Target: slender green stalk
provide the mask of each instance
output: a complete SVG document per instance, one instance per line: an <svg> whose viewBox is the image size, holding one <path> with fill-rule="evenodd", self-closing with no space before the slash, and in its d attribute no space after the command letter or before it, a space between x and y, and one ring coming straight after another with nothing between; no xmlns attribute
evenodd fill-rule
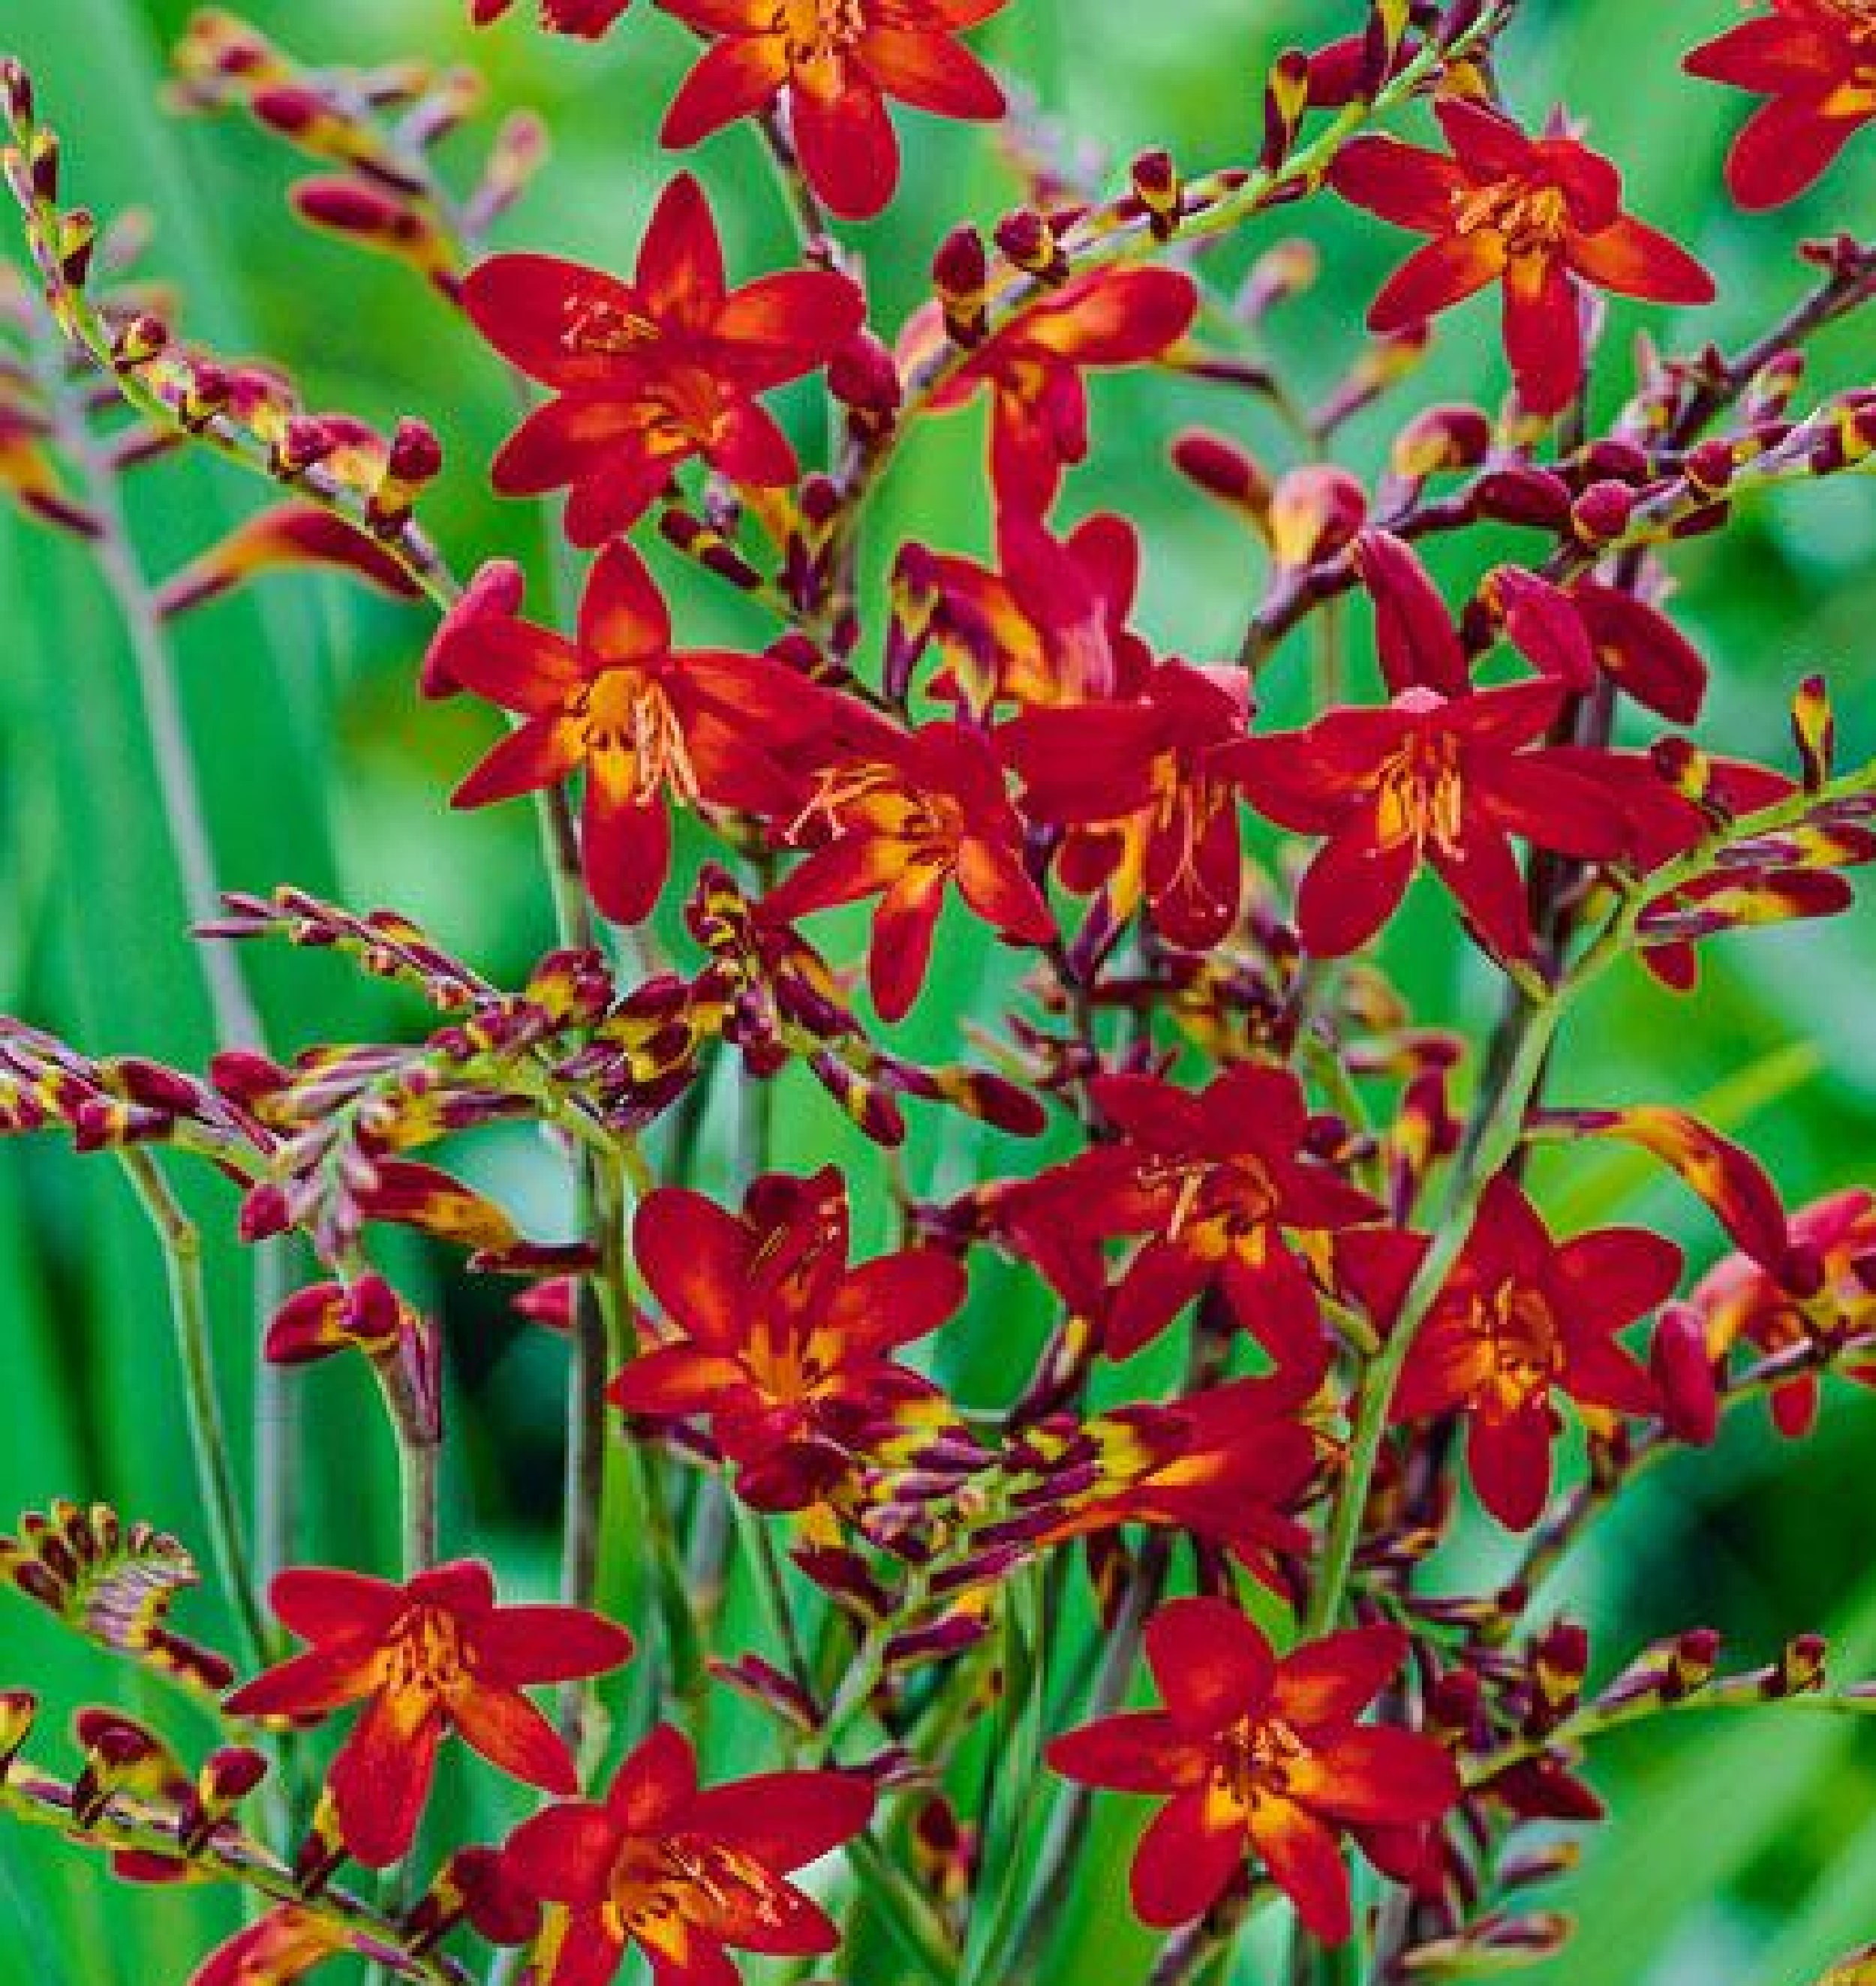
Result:
<svg viewBox="0 0 1876 1986"><path fill-rule="evenodd" d="M1696 1712L1773 1708L1866 1719L1876 1718L1876 1692L1822 1690L1780 1693L1769 1688L1763 1676L1731 1678L1678 1698L1644 1692L1624 1702L1588 1706L1544 1736L1517 1737L1485 1754L1461 1761L1462 1779L1469 1789L1484 1785L1514 1766L1559 1747L1571 1748L1591 1742L1608 1734L1653 1718Z"/></svg>
<svg viewBox="0 0 1876 1986"><path fill-rule="evenodd" d="M192 1451L218 1579L235 1613L247 1655L256 1667L265 1662L269 1639L247 1540L224 1422L216 1386L198 1230L178 1201L150 1153L132 1147L120 1153L123 1166L162 1248Z"/></svg>

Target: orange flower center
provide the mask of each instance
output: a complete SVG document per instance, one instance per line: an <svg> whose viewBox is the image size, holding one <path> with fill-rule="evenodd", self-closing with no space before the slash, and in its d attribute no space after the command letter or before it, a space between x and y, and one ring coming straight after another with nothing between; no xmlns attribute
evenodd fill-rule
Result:
<svg viewBox="0 0 1876 1986"><path fill-rule="evenodd" d="M763 1391L775 1401L807 1406L823 1390L838 1370L836 1361L827 1356L827 1343L822 1334L810 1331L803 1336L790 1317L767 1317L750 1335L746 1362L753 1378Z"/></svg>
<svg viewBox="0 0 1876 1986"><path fill-rule="evenodd" d="M823 775L817 793L797 822L796 827L818 814L837 828L860 830L901 844L904 850L905 866L949 866L968 834L962 808L947 795L924 793L908 787L894 767L877 764Z"/></svg>
<svg viewBox="0 0 1876 1986"><path fill-rule="evenodd" d="M1382 847L1390 850L1410 840L1420 846L1430 841L1444 853L1457 850L1463 830L1463 783L1458 742L1448 733L1416 732L1381 767L1379 780L1378 834Z"/></svg>
<svg viewBox="0 0 1876 1986"><path fill-rule="evenodd" d="M1544 1400L1561 1368L1561 1345L1554 1316L1541 1293L1514 1280L1474 1300L1467 1320L1485 1355L1477 1391L1508 1414Z"/></svg>
<svg viewBox="0 0 1876 1986"><path fill-rule="evenodd" d="M698 1927L713 1934L715 1927L748 1924L752 1917L765 1925L778 1926L783 1920L773 1874L755 1859L707 1840L679 1836L656 1840L630 1840L621 1847L611 1872L608 1900L602 1910L609 1931L617 1940L634 1939L650 1949L679 1954L689 1949Z"/></svg>
<svg viewBox="0 0 1876 1986"><path fill-rule="evenodd" d="M1566 198L1561 187L1544 181L1514 177L1457 193L1453 197L1454 227L1462 236L1486 230L1502 236L1509 258L1554 255L1561 245L1569 224Z"/></svg>
<svg viewBox="0 0 1876 1986"><path fill-rule="evenodd" d="M837 94L841 82L840 68L842 56L863 39L868 30L866 0L782 0L771 19L771 32L785 37L786 56L791 69L810 88L819 87Z"/></svg>
<svg viewBox="0 0 1876 1986"><path fill-rule="evenodd" d="M695 803L700 791L681 724L667 695L641 670L624 666L605 670L578 689L568 707L591 769L615 797L643 805L669 789L685 802Z"/></svg>
<svg viewBox="0 0 1876 1986"><path fill-rule="evenodd" d="M648 317L623 308L609 299L569 297L563 306L561 341L563 348L573 355L628 355L640 352L647 346L656 343L661 335L659 327Z"/></svg>
<svg viewBox="0 0 1876 1986"><path fill-rule="evenodd" d="M1310 1756L1308 1747L1292 1727L1278 1718L1246 1720L1224 1735L1220 1742L1214 1781L1218 1790L1247 1812L1265 1799L1288 1799L1293 1771Z"/></svg>
<svg viewBox="0 0 1876 1986"><path fill-rule="evenodd" d="M1247 1242L1258 1242L1278 1218L1278 1193L1266 1168L1256 1159L1241 1156L1224 1165L1204 1161L1150 1160L1140 1167L1140 1182L1147 1190L1174 1190L1177 1199L1164 1230L1167 1239L1185 1240L1202 1254L1217 1257L1231 1253Z"/></svg>
<svg viewBox="0 0 1876 1986"><path fill-rule="evenodd" d="M411 1609L396 1623L379 1658L379 1688L391 1695L413 1694L446 1698L470 1681L470 1662L458 1618L448 1611L427 1605Z"/></svg>

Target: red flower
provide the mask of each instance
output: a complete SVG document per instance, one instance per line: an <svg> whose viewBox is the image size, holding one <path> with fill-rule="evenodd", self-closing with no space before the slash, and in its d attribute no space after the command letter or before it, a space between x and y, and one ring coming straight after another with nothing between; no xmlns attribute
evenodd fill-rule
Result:
<svg viewBox="0 0 1876 1986"><path fill-rule="evenodd" d="M1380 1218L1379 1205L1301 1153L1309 1114L1299 1082L1288 1071L1243 1065L1230 1069L1197 1096L1147 1075L1105 1075L1090 1085L1094 1101L1118 1133L1117 1142L1096 1146L1037 1183L1055 1220L1072 1231L1148 1237L1123 1276L1106 1320L1105 1349L1112 1358L1126 1358L1158 1336L1187 1304L1211 1287L1221 1289L1237 1317L1279 1363L1321 1372L1328 1355L1314 1285L1285 1235L1293 1230L1317 1237Z"/></svg>
<svg viewBox="0 0 1876 1986"><path fill-rule="evenodd" d="M600 38L632 4L632 0L540 0L542 24L553 31L593 39ZM472 0L471 18L475 25L487 25L510 12L517 0Z"/></svg>
<svg viewBox="0 0 1876 1986"><path fill-rule="evenodd" d="M1003 93L990 72L956 35L999 13L1009 0L661 0L667 12L716 39L669 106L662 134L667 146L689 146L729 123L784 98L801 167L811 187L837 215L861 220L876 215L890 200L898 178L898 144L885 101L888 96L945 117L999 119L1006 107Z"/></svg>
<svg viewBox="0 0 1876 1986"><path fill-rule="evenodd" d="M1087 519L1063 540L1023 512L1005 510L998 519L999 571L993 571L962 557L941 556L931 560L931 578L939 594L934 631L951 665L931 687L933 695L958 700L979 714L1005 699L1027 708L1103 701L1136 685L1152 666L1145 645L1127 629L1140 581L1138 534L1127 521L1105 513Z"/></svg>
<svg viewBox="0 0 1876 1986"><path fill-rule="evenodd" d="M587 1611L561 1606L498 1607L489 1569L479 1561L457 1561L420 1574L405 1586L342 1570L302 1568L282 1572L272 1584L269 1601L278 1617L309 1648L244 1685L227 1701L231 1714L255 1717L317 1717L360 1702L365 1711L333 1761L328 1782L343 1841L354 1857L372 1867L395 1863L409 1850L427 1796L440 1742L453 1729L491 1762L529 1784L565 1793L578 1787L576 1765L561 1739L520 1687L598 1675L625 1661L633 1647L626 1631Z"/></svg>
<svg viewBox="0 0 1876 1986"><path fill-rule="evenodd" d="M982 388L991 398L990 463L999 502L1042 517L1049 510L1067 467L1085 460L1090 446L1085 369L1139 365L1160 358L1184 336L1197 312L1199 295L1190 278L1176 271L1110 268L1080 276L1020 312L969 355L931 396L930 410L942 412L963 406ZM916 321L920 335L936 328L930 318Z"/></svg>
<svg viewBox="0 0 1876 1986"><path fill-rule="evenodd" d="M766 658L710 651L673 651L669 613L638 554L622 541L611 545L593 567L574 641L525 621L490 613L454 623L441 638L433 671L523 716L521 725L493 749L457 789L453 805L475 807L584 773L581 856L588 884L598 908L618 923L637 924L651 913L667 877L671 845L667 796L772 816L789 814L800 799L800 783L771 752L819 732L826 707L820 695L786 666Z"/></svg>
<svg viewBox="0 0 1876 1986"><path fill-rule="evenodd" d="M1122 922L1143 904L1157 929L1170 944L1197 952L1217 946L1236 922L1241 904L1242 869L1236 779L1229 765L1231 749L1241 746L1250 706L1243 672L1204 669L1172 659L1159 665L1127 700L1026 710L1008 728L1010 757L1026 782L1022 807L1032 819L1068 829L1057 870L1065 887L1079 894L1103 893L1106 918Z"/></svg>
<svg viewBox="0 0 1876 1986"><path fill-rule="evenodd" d="M967 906L1012 944L1046 944L1056 931L1047 902L1022 863L1022 825L1007 797L1003 767L982 735L957 723L938 723L905 734L882 725L868 727L861 755L823 773L819 793L801 820L825 823L833 835L765 900L764 916L786 920L877 894L868 971L875 1005L884 1020L899 1020L912 1008L925 975L947 887L955 885Z"/></svg>
<svg viewBox="0 0 1876 1986"><path fill-rule="evenodd" d="M1016 1499L1021 1513L978 1533L986 1547L1010 1541L1039 1548L1133 1523L1174 1530L1221 1544L1265 1584L1276 1585L1276 1560L1307 1551L1312 1534L1291 1513L1301 1503L1315 1472L1319 1443L1297 1418L1314 1383L1290 1373L1240 1379L1170 1402L1125 1406L1065 1429L1050 1423L1027 1434L1015 1460L1043 1479Z"/></svg>
<svg viewBox="0 0 1876 1986"><path fill-rule="evenodd" d="M1808 1276L1780 1277L1743 1252L1722 1261L1696 1285L1689 1300L1704 1324L1706 1348L1712 1358L1723 1359L1742 1341L1773 1356L1808 1346L1822 1350L1876 1331L1876 1193L1852 1187L1827 1197L1796 1213L1790 1224L1790 1240L1812 1270ZM1780 1432L1793 1439L1807 1433L1816 1419L1820 1395L1820 1376L1813 1372L1797 1374L1775 1387L1770 1399L1773 1419ZM1876 1365L1867 1358L1843 1370L1863 1383L1876 1384ZM1793 1281L1814 1285L1804 1294L1791 1288Z"/></svg>
<svg viewBox="0 0 1876 1986"><path fill-rule="evenodd" d="M1430 864L1450 890L1489 949L1507 961L1528 957L1531 941L1524 881L1508 836L1583 859L1610 859L1624 852L1628 830L1611 797L1590 774L1546 750L1527 749L1552 724L1566 693L1559 682L1528 682L1449 699L1427 689L1410 690L1385 709L1335 710L1302 732L1244 740L1231 755L1231 768L1259 811L1286 829L1329 837L1305 877L1298 896L1298 924L1305 947L1316 956L1342 956L1367 942L1393 914L1418 869Z"/></svg>
<svg viewBox="0 0 1876 1986"><path fill-rule="evenodd" d="M1716 294L1711 277L1684 249L1622 210L1621 177L1610 162L1568 136L1530 138L1502 115L1469 102L1446 98L1436 108L1452 157L1379 136L1357 139L1342 149L1330 170L1331 182L1345 198L1394 224L1435 237L1395 274L1369 310L1369 328L1384 336L1415 325L1497 280L1504 283L1504 338L1520 396L1533 413L1556 414L1576 395L1585 374L1581 295L1585 284L1664 303L1703 304Z"/></svg>
<svg viewBox="0 0 1876 1986"><path fill-rule="evenodd" d="M634 1230L638 1262L648 1287L682 1335L635 1359L615 1380L609 1398L625 1412L663 1416L706 1415L719 1448L738 1466L737 1492L756 1507L778 1510L803 1508L825 1494L903 1416L942 1398L933 1384L894 1362L894 1352L938 1328L965 1299L965 1274L955 1257L931 1250L911 1250L849 1268L845 1198L828 1197L825 1183L768 1180L753 1188L740 1219L695 1190L662 1188L642 1203Z"/></svg>
<svg viewBox="0 0 1876 1986"><path fill-rule="evenodd" d="M1822 176L1851 135L1876 116L1876 11L1864 0L1770 0L1770 12L1747 21L1691 52L1683 65L1689 73L1765 96L1733 143L1726 165L1728 183L1740 204L1751 210L1774 207L1797 197Z"/></svg>
<svg viewBox="0 0 1876 1986"><path fill-rule="evenodd" d="M672 1726L661 1725L623 1765L605 1802L560 1805L521 1824L506 1850L513 1873L523 1887L559 1909L551 1915L537 1974L543 1986L606 1986L635 1943L648 1960L654 1986L735 1986L739 1977L726 1947L776 1957L814 1957L837 1949L840 1934L826 1914L786 1877L864 1830L874 1806L873 1789L864 1777L834 1771L767 1774L700 1791L692 1748Z"/></svg>
<svg viewBox="0 0 1876 1986"><path fill-rule="evenodd" d="M1165 1708L1110 1717L1052 1741L1045 1756L1064 1776L1113 1790L1170 1796L1143 1836L1130 1870L1133 1908L1144 1923L1167 1927L1197 1919L1224 1893L1250 1852L1258 1856L1312 1934L1326 1944L1345 1943L1352 1930L1349 1880L1338 1836L1349 1829L1373 1853L1368 1836L1426 1829L1458 1800L1460 1786L1447 1752L1426 1737L1398 1728L1359 1725L1360 1714L1401 1668L1409 1649L1406 1634L1388 1627L1331 1634L1277 1660L1268 1641L1235 1607L1217 1599L1178 1600L1159 1611L1145 1630L1146 1656Z"/></svg>
<svg viewBox="0 0 1876 1986"><path fill-rule="evenodd" d="M471 272L463 301L476 326L504 358L557 396L527 419L506 443L494 463L495 486L506 495L531 495L571 485L566 530L576 545L597 546L638 519L683 462L697 456L739 486L772 488L793 482L800 467L786 438L755 396L820 367L853 338L864 318L861 294L846 278L822 271L783 271L728 292L720 243L701 187L687 174L674 180L658 203L631 284L590 268L533 254L497 256Z"/></svg>
<svg viewBox="0 0 1876 1986"><path fill-rule="evenodd" d="M1521 1189L1503 1175L1489 1186L1461 1255L1414 1341L1392 1410L1400 1422L1460 1410L1468 1417L1468 1462L1481 1502L1504 1525L1521 1531L1534 1523L1549 1496L1551 1447L1558 1426L1554 1395L1622 1414L1652 1415L1659 1402L1646 1370L1616 1341L1615 1333L1671 1298L1682 1270L1682 1254L1672 1243L1642 1230L1610 1228L1557 1244Z"/></svg>

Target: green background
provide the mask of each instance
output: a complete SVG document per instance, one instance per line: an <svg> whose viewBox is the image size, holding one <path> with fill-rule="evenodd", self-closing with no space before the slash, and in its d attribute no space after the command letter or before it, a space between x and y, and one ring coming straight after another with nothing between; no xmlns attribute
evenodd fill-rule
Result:
<svg viewBox="0 0 1876 1986"><path fill-rule="evenodd" d="M245 126L175 123L156 104L162 52L188 11L166 0L0 0L0 38L35 66L45 115L66 131L70 192L106 210L146 204L190 335L288 363L314 406L427 416L446 438L451 466L428 514L459 567L500 549L539 561L537 518L487 495L483 465L510 418L503 381L487 355L405 271L298 231L283 207L288 158ZM493 733L486 712L415 701L424 615L323 583L290 581L212 608L186 625L180 659L224 880L250 888L289 879L358 907L392 903L497 978L514 981L549 941L525 809L448 817L442 796ZM199 1060L207 1037L126 653L82 554L33 525L0 517L0 1005L92 1049ZM1588 1841L1581 1873L1541 1897L1583 1917L1574 1953L1531 1975L1548 1986L1801 1986L1845 1947L1876 1937L1876 1745L1841 1721L1695 1721L1608 1746L1595 1767L1616 1819ZM0 1513L72 1494L197 1535L156 1254L113 1170L45 1143L0 1150ZM1814 1440L1783 1447L1750 1415L1715 1451L1659 1472L1575 1558L1554 1604L1591 1622L1605 1670L1652 1635L1696 1622L1724 1628L1738 1663L1765 1659L1794 1630L1829 1629L1847 1674L1876 1669L1875 1415L1841 1392ZM1558 1090L1581 1102L1712 1099L1800 1199L1875 1173L1876 1025L1868 924L1856 919L1717 948L1696 1005L1623 974L1573 1038ZM1508 96L1529 120L1565 102L1625 170L1636 208L1696 246L1723 279L1714 311L1654 328L1676 346L1753 337L1804 284L1794 244L1876 213L1876 141L1783 215L1742 218L1723 197L1718 169L1740 101L1679 75L1679 51L1735 17L1728 0L1531 4L1509 44ZM628 260L665 164L651 132L687 54L685 37L645 6L600 49L549 40L520 15L477 39L449 0L266 0L251 16L308 60L479 59L498 104L539 106L557 152L505 238L617 265ZM1310 0L1019 0L983 39L1096 160L1166 142L1192 167L1241 158L1259 129L1258 79L1278 49L1340 32L1358 10ZM1832 672L1851 749L1872 748L1876 507L1864 483L1752 504L1726 536L1677 550L1678 616L1714 662L1709 743L1770 756L1783 751L1789 688L1813 668ZM1164 649L1204 660L1229 651L1261 580L1255 548L1166 470L1166 438L1204 419L1285 462L1281 432L1222 389L1133 381L1096 396L1100 452L1065 514L1110 503L1137 520L1150 546L1143 624ZM507 1318L499 1293L439 1281L456 1379L452 1520L523 1584L547 1586L557 1465L557 1348ZM223 1917L221 1900L114 1890L89 1860L0 1833L0 1986L137 1986L182 1978ZM1352 326L1406 240L1327 203L1266 220L1213 265L1224 283L1290 229L1323 244L1322 281L1274 322L1272 352L1319 392L1355 354ZM930 249L961 213L993 218L1009 186L979 135L913 121L903 197L864 242L882 324L917 299ZM377 1431L351 1375L308 1378L310 1552L382 1565L391 1553L388 1479L359 1467ZM949 422L906 453L872 537L978 549L986 535L972 425ZM330 960L253 954L272 1035L283 1047L421 1025ZM135 493L138 536L153 567L171 566L257 501L231 473L187 462L152 472ZM1561 1219L1644 1218L1710 1258L1717 1241L1699 1213L1639 1170L1580 1158L1551 1171ZM1134 1976L1121 1874L1124 1832L1098 1835L1059 1970L1063 1986ZM1430 1018L1480 1024L1494 989L1436 905L1403 926L1391 958ZM138 1700L22 1603L0 1610L0 1685L32 1683L51 1703ZM780 257L784 217L743 130L701 151L739 269ZM907 1042L955 1053L948 1014L999 1006L1007 963L959 926ZM1035 1341L1032 1290L987 1267L956 1354L962 1384L993 1384L999 1346ZM1488 315L1455 317L1399 406L1502 390ZM564 1218L547 1166L527 1139L493 1137L464 1162L539 1230ZM691 639L761 639L770 631L736 599L666 559L659 565ZM854 1152L817 1092L786 1090L777 1136L785 1163ZM914 1170L955 1180L994 1161L982 1143L929 1114L914 1130ZM248 1308L237 1263L216 1280L231 1395L244 1385ZM1837 384L1876 375L1868 320L1824 341L1817 377ZM1353 466L1371 470L1393 424L1384 410L1347 431ZM1644 315L1617 307L1603 370L1615 375ZM706 1133L706 1176L723 1178L732 1128L719 1109ZM227 1234L227 1197L210 1187L190 1201L215 1238ZM1449 569L1465 579L1507 545L1477 545ZM1489 1543L1450 1577L1490 1577ZM445 1265L407 1262L414 1288Z"/></svg>

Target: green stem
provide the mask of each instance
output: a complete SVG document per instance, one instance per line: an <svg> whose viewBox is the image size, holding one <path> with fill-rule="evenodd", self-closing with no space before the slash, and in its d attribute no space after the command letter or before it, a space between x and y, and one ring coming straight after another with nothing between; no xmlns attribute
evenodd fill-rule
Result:
<svg viewBox="0 0 1876 1986"><path fill-rule="evenodd" d="M1359 1388L1354 1432L1342 1487L1334 1506L1304 1631L1312 1637L1327 1632L1339 1618L1393 1397L1414 1341L1465 1244L1487 1185L1504 1166L1523 1136L1526 1107L1548 1055L1566 1003L1560 991L1532 1003L1504 1084L1490 1100L1476 1151L1453 1183L1435 1235L1382 1351L1366 1365Z"/></svg>
<svg viewBox="0 0 1876 1986"><path fill-rule="evenodd" d="M225 1825L187 1857L191 1872L205 1880L239 1886L270 1904L295 1910L323 1923L348 1942L355 1938L400 1954L398 1977L426 1982L426 1986L470 1986L470 1975L459 1963L444 1954L413 1952L396 1922L355 1896L332 1887L307 1893L294 1873L249 1838ZM102 1850L180 1854L177 1820L127 1799L113 1800L102 1815L76 1828L68 1787L19 1760L0 1782L0 1813L31 1826L51 1829Z"/></svg>
<svg viewBox="0 0 1876 1986"><path fill-rule="evenodd" d="M163 1249L184 1401L200 1493L218 1577L234 1611L248 1655L257 1668L267 1661L269 1638L246 1540L224 1419L216 1387L198 1230L184 1210L150 1153L132 1147L120 1153L122 1164Z"/></svg>
<svg viewBox="0 0 1876 1986"><path fill-rule="evenodd" d="M1675 1698L1645 1692L1621 1703L1588 1706L1545 1735L1515 1738L1486 1754L1461 1761L1461 1776L1467 1789L1480 1787L1519 1763L1557 1749L1580 1746L1628 1727L1660 1717L1703 1712L1767 1708L1803 1709L1828 1715L1876 1719L1876 1691L1810 1691L1781 1694L1769 1686L1764 1675L1734 1677Z"/></svg>

